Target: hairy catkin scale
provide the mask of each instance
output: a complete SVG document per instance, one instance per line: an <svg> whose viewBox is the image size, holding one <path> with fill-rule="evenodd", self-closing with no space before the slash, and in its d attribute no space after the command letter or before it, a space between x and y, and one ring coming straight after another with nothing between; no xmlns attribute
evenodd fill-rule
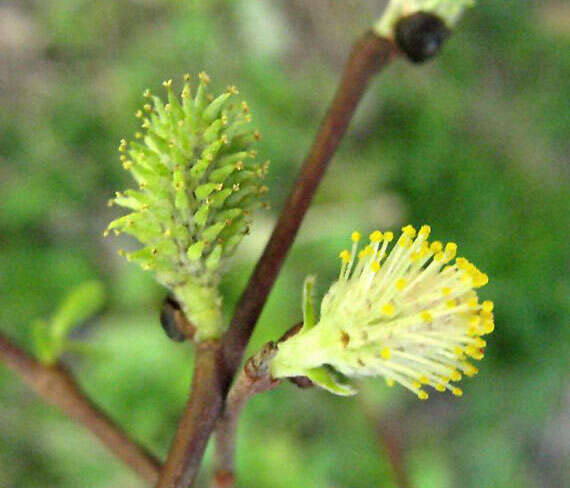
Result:
<svg viewBox="0 0 570 488"><path fill-rule="evenodd" d="M398 46L407 56L413 62L418 63L426 61L436 55L440 50L444 42L450 36L450 31L442 19L433 14L424 12L418 12L411 15L404 17L396 24L395 37Z"/></svg>

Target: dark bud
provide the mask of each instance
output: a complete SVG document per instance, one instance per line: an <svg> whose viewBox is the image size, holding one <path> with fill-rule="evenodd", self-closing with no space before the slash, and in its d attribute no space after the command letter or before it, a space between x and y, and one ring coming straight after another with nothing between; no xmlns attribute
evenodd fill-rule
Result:
<svg viewBox="0 0 570 488"><path fill-rule="evenodd" d="M290 382L294 384L298 387L303 389L313 387L314 385L312 381L307 377L303 376L295 376L297 377L292 377L288 378Z"/></svg>
<svg viewBox="0 0 570 488"><path fill-rule="evenodd" d="M400 19L396 27L396 42L398 46L407 56L413 62L419 63L425 61L436 55L440 50L444 42L450 36L450 31L443 21L437 16L430 13L422 12L418 12Z"/></svg>
<svg viewBox="0 0 570 488"><path fill-rule="evenodd" d="M182 313L180 306L176 300L170 296L167 296L163 303L160 314L160 321L164 331L169 338L177 342L182 342L186 340L186 337L178 325Z"/></svg>

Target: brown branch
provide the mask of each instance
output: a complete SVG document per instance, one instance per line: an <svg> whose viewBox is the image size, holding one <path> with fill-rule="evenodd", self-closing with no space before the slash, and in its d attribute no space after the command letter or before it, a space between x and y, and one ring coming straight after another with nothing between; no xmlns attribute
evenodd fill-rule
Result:
<svg viewBox="0 0 570 488"><path fill-rule="evenodd" d="M170 451L157 488L182 488L190 485L195 478L209 437L221 412L222 404L232 378L240 364L246 346L287 253L291 246L320 181L370 81L397 53L397 49L392 42L368 32L354 44L335 97L321 125L312 148L301 170L294 187L262 256L259 261L238 304L229 329L222 341L221 350L217 348L215 353L198 352L195 367L195 380L187 406Z"/></svg>
<svg viewBox="0 0 570 488"><path fill-rule="evenodd" d="M269 241L239 301L228 332L224 338L224 356L230 371L235 371L241 362L243 353L289 249L293 242L308 208L329 163L336 150L361 99L370 81L397 53L397 49L391 41L380 37L369 31L356 42L344 70L341 81L331 105L321 125L313 145L306 159L291 193L283 209Z"/></svg>
<svg viewBox="0 0 570 488"><path fill-rule="evenodd" d="M250 398L255 394L270 390L279 385L281 381L271 378L269 366L271 358L275 355L276 349L275 344L270 342L259 352L248 360L245 366L238 375L228 394L223 413L217 425L215 435L216 448L215 471L212 488L231 488L235 482L234 467L234 457L236 445L236 435L238 422L242 409Z"/></svg>
<svg viewBox="0 0 570 488"><path fill-rule="evenodd" d="M191 394L180 422L166 462L161 473L157 487L161 488L186 487L191 484L199 467L210 435L222 410L222 403L231 378L228 374L221 357L221 345L219 341L207 341L197 345Z"/></svg>
<svg viewBox="0 0 570 488"><path fill-rule="evenodd" d="M160 462L133 440L103 412L87 398L64 365L44 366L15 345L0 333L0 359L26 383L33 391L50 404L60 408L63 412L88 429L114 454L150 484L156 482L160 468Z"/></svg>

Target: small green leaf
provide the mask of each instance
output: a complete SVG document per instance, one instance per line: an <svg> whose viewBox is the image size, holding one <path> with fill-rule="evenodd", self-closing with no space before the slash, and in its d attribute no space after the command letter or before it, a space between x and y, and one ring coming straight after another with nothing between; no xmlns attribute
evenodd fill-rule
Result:
<svg viewBox="0 0 570 488"><path fill-rule="evenodd" d="M314 327L315 323L315 317L314 312L313 299L312 294L315 282L315 276L309 276L304 280L303 291L303 328L298 332L303 333Z"/></svg>
<svg viewBox="0 0 570 488"><path fill-rule="evenodd" d="M102 284L97 281L89 281L81 284L71 291L64 299L50 322L50 333L51 337L58 340L64 338L75 327L83 323L95 314L102 308L104 301L104 289Z"/></svg>
<svg viewBox="0 0 570 488"><path fill-rule="evenodd" d="M54 354L52 342L49 333L48 323L44 320L38 319L32 323L31 329L32 331L32 344L33 350L36 356L41 363L49 365L54 363L56 358Z"/></svg>
<svg viewBox="0 0 570 488"><path fill-rule="evenodd" d="M305 372L305 375L314 383L332 393L343 396L348 396L355 395L357 392L353 386L347 383L339 381L341 380L323 365L322 367L313 368Z"/></svg>

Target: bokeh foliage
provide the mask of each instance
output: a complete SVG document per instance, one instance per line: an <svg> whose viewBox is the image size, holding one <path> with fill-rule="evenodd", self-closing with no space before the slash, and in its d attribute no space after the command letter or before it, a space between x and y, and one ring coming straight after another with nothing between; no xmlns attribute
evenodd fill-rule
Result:
<svg viewBox="0 0 570 488"><path fill-rule="evenodd" d="M353 229L396 228L405 223L431 223L435 239L458 241L461 251L492 278L482 295L495 301L496 325L479 376L464 383L465 395L460 399L434 394L426 404L404 391L388 390L381 381L366 383L362 395L348 400L319 391L300 391L289 384L252 400L240 429L240 487L345 487L396 486L376 426L386 425L401 437L414 487L563 487L569 434L563 420L568 408L569 279L567 254L570 67L569 9L564 1L482 2L466 17L438 60L418 68L399 60L374 83L337 155L267 306L254 337L254 348L276 337L300 318L301 281L308 272L318 274L317 290L321 295L337 272L337 254ZM273 161L267 180L274 211L258 213L252 234L244 240L223 284L226 312L230 314L331 96L350 42L383 10L379 2L290 1L58 0L11 0L1 6L0 216L2 255L0 262L1 329L29 348L32 320L49 317L70 288L86 280L99 279L107 285L106 313L75 332L76 338L93 344L101 354L86 358L68 357L83 386L121 424L161 456L165 455L187 392L191 373L189 348L170 342L159 329L157 309L165 292L148 275L116 256L118 247L135 247L133 241L101 238L102 230L117 213L105 202L129 181L117 158L117 141L136 130L135 112L147 87L159 92L161 80L206 70L218 90L234 82L249 103L261 133L260 157ZM37 399L16 378L0 366L0 487L141 486L136 478L80 428Z"/></svg>

